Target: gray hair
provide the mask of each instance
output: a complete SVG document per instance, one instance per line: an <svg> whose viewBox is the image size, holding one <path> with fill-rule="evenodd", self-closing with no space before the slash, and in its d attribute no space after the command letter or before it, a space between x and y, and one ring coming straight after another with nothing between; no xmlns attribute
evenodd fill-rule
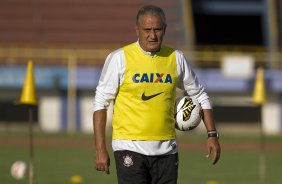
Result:
<svg viewBox="0 0 282 184"><path fill-rule="evenodd" d="M161 18L162 24L163 22L164 27L166 27L166 19L164 11L159 7L152 5L146 5L141 8L140 9L137 14L136 21L137 26L140 22L140 17L141 17L148 14L151 15Z"/></svg>

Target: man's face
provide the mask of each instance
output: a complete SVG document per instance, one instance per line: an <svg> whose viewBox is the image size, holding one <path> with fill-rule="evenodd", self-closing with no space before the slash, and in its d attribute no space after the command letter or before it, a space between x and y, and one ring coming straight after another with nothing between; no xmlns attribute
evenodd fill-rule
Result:
<svg viewBox="0 0 282 184"><path fill-rule="evenodd" d="M142 49L148 52L155 52L159 50L161 46L164 34L165 34L165 25L162 23L161 18L153 15L148 14L141 17L138 25L136 25L136 33L139 38L139 43Z"/></svg>

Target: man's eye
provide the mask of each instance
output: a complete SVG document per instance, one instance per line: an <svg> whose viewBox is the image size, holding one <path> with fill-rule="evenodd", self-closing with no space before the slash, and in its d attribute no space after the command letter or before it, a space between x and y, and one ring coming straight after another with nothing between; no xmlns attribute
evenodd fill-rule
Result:
<svg viewBox="0 0 282 184"><path fill-rule="evenodd" d="M144 29L145 32L149 33L151 30L152 29Z"/></svg>
<svg viewBox="0 0 282 184"><path fill-rule="evenodd" d="M152 31L155 32L161 32L162 30L162 28L157 28L155 29L144 29L144 32L149 33Z"/></svg>

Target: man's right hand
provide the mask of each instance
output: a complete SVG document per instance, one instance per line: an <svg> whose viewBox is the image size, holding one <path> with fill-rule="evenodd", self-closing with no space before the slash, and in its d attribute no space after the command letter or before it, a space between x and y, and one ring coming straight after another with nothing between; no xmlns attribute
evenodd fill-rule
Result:
<svg viewBox="0 0 282 184"><path fill-rule="evenodd" d="M93 125L94 129L95 145L96 154L95 157L95 166L97 171L102 171L108 174L109 174L110 159L106 146L105 130L106 128L106 113L107 113L106 109L102 109L102 110L95 111L93 114Z"/></svg>
<svg viewBox="0 0 282 184"><path fill-rule="evenodd" d="M95 166L97 171L101 171L107 173L105 174L110 174L109 168L110 166L110 158L108 153L107 150L96 150L95 161Z"/></svg>

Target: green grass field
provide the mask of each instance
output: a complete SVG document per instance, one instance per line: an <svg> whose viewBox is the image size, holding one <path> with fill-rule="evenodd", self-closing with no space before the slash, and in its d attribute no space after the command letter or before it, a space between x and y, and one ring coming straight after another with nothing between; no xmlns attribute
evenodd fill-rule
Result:
<svg viewBox="0 0 282 184"><path fill-rule="evenodd" d="M214 180L218 184L260 184L259 170L260 146L258 136L221 136L222 154L220 162L215 166L211 166L211 159L205 158L206 153L205 149L206 141L205 135L181 135L180 139L180 151L179 184L206 184L210 181ZM111 174L109 175L95 171L93 163L93 156L94 152L93 145L93 135L71 134L48 134L36 133L34 136L35 139L34 144L34 167L35 169L34 184L69 184L71 175L80 175L83 179L83 184L113 184L117 183L115 171L114 159L109 144L109 148L111 155ZM28 184L28 178L21 180L16 180L10 176L10 168L13 162L20 160L28 162L29 158L28 137L28 133L2 133L0 135L0 184ZM266 160L266 184L280 184L282 180L281 170L282 172L282 136L273 136L265 138L266 146L265 156Z"/></svg>

